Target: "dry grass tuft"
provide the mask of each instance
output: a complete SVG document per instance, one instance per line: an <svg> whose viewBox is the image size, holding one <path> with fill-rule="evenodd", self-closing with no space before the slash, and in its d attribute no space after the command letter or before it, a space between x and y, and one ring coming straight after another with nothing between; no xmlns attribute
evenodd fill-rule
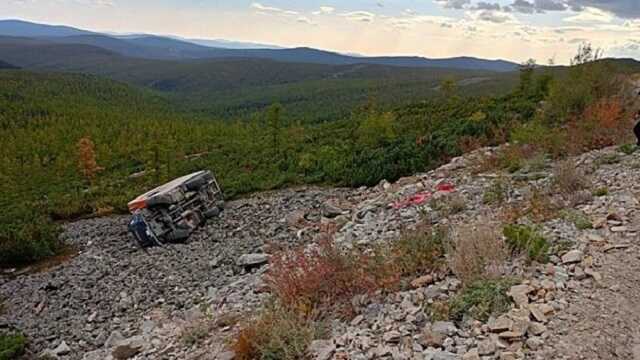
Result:
<svg viewBox="0 0 640 360"><path fill-rule="evenodd" d="M581 190L587 189L590 185L590 181L586 174L578 168L573 160L569 159L558 162L554 169L554 183L560 194L567 198Z"/></svg>
<svg viewBox="0 0 640 360"><path fill-rule="evenodd" d="M451 231L448 246L448 260L450 268L463 283L468 284L480 279L487 279L496 278L501 275L502 268L508 256L508 252L502 237L498 224L492 222L488 219L481 219L472 224L459 226Z"/></svg>
<svg viewBox="0 0 640 360"><path fill-rule="evenodd" d="M256 317L247 322L236 336L231 346L237 360L269 359L296 360L309 358L307 351L308 347L313 340L325 336L322 326L310 319L295 313L276 303L271 303Z"/></svg>

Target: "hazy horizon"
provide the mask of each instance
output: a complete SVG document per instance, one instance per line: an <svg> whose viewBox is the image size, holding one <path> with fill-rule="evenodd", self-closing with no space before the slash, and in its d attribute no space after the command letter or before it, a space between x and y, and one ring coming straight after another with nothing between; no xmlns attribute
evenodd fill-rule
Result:
<svg viewBox="0 0 640 360"><path fill-rule="evenodd" d="M551 59L557 64L566 64L581 43L588 42L603 50L605 56L640 58L640 8L640 3L631 0L496 0L492 2L472 0L419 0L375 1L359 0L342 2L309 0L294 3L280 0L249 1L163 0L153 2L149 0L130 1L116 0L11 0L0 6L0 18L69 26L104 33L170 35L184 38L239 41L289 47L309 47L344 53L367 55L410 55L438 58L465 56L522 62L532 57L543 65Z"/></svg>

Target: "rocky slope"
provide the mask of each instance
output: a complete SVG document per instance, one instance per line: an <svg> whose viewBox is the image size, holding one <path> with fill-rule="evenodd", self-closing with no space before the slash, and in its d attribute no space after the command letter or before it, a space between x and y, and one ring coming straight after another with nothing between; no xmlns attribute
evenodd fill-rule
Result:
<svg viewBox="0 0 640 360"><path fill-rule="evenodd" d="M424 221L455 226L498 216L500 208L485 203L484 195L499 176L493 172L477 174L472 170L481 157L496 149L481 149L428 173L405 178L393 184L384 182L374 188L342 189L303 188L262 194L230 203L223 216L199 231L187 244L138 251L126 231L126 216L81 221L67 225L64 237L82 250L77 257L46 272L5 276L0 279L0 297L6 299L0 325L20 328L32 339L31 352L63 359L97 359L118 358L159 359L233 359L233 354L225 350L226 339L237 320L259 307L264 297L261 275L266 271L270 247L311 243L321 227L333 224L339 228L335 241L346 247L362 246L399 237L400 232ZM334 322L330 339L313 342L311 351L320 359L640 359L640 334L637 325L640 315L640 211L640 151L628 156L612 148L585 154L572 160L589 175L593 189L606 187L607 193L595 198L586 191L570 206L586 215L593 228L578 227L566 218L556 218L540 223L543 234L557 247L548 264L530 264L517 258L509 263L508 272L521 280L509 292L516 304L505 314L486 323L431 321L426 310L431 302L448 299L460 290L461 282L452 275L422 279L411 289L380 298L357 298L353 300L357 313L351 322ZM550 163L544 170L508 175L507 205L526 198L533 186L545 189L553 180ZM436 198L455 192L466 202L463 210L452 215L415 195L428 193ZM204 337L195 347L190 339Z"/></svg>

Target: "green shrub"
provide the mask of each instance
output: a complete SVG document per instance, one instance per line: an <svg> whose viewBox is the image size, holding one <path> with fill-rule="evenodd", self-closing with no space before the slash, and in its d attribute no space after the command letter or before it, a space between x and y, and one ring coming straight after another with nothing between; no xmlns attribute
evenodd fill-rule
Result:
<svg viewBox="0 0 640 360"><path fill-rule="evenodd" d="M463 289L460 293L450 300L448 309L450 318L456 321L462 321L465 315L480 321L487 321L491 315L497 316L509 310L511 304L511 300L507 293L511 286L515 285L517 282L512 279L504 278L497 280L480 280L473 283Z"/></svg>
<svg viewBox="0 0 640 360"><path fill-rule="evenodd" d="M429 273L438 269L444 264L443 256L445 251L443 241L446 236L443 229L435 229L424 225L415 230L405 233L398 239L392 242L387 248L382 251L386 260L396 273L407 276Z"/></svg>
<svg viewBox="0 0 640 360"><path fill-rule="evenodd" d="M593 227L592 221L582 212L576 210L571 209L567 210L562 210L562 217L566 220L574 224L578 230L583 230L592 229Z"/></svg>
<svg viewBox="0 0 640 360"><path fill-rule="evenodd" d="M594 196L599 197L607 196L609 193L609 191L607 187L599 187L601 188L597 188L593 193Z"/></svg>
<svg viewBox="0 0 640 360"><path fill-rule="evenodd" d="M638 150L638 146L635 144L628 143L621 145L618 149L619 151L627 155L630 155L634 153Z"/></svg>
<svg viewBox="0 0 640 360"><path fill-rule="evenodd" d="M548 261L548 254L550 247L549 242L535 229L529 226L525 225L512 224L504 227L503 232L507 242L513 251L526 254L529 260L533 261L544 262Z"/></svg>
<svg viewBox="0 0 640 360"><path fill-rule="evenodd" d="M506 201L508 194L508 187L506 181L502 179L496 179L485 191L483 195L483 203L489 205L498 205L503 203Z"/></svg>
<svg viewBox="0 0 640 360"><path fill-rule="evenodd" d="M4 212L0 217L0 267L9 267L25 265L55 254L55 253L62 248L58 238L61 231L60 227L44 214L40 213L36 206L29 208L23 206L4 208Z"/></svg>
<svg viewBox="0 0 640 360"><path fill-rule="evenodd" d="M0 333L0 360L14 360L19 356L23 354L26 346L26 339L23 335L14 333Z"/></svg>
<svg viewBox="0 0 640 360"><path fill-rule="evenodd" d="M206 339L209 334L212 330L212 324L206 321L199 321L184 328L181 334L181 339L184 344L189 347L199 344Z"/></svg>
<svg viewBox="0 0 640 360"><path fill-rule="evenodd" d="M603 155L596 160L596 164L599 165L611 165L619 163L622 160L620 155L616 153L610 153L612 154L607 154Z"/></svg>

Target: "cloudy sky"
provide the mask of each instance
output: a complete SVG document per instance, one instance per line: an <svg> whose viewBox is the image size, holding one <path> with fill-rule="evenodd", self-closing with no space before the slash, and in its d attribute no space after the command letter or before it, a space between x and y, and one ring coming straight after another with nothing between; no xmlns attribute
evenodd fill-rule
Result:
<svg viewBox="0 0 640 360"><path fill-rule="evenodd" d="M171 34L189 37L250 41L290 46L308 46L344 52L371 55L418 55L430 57L445 57L467 55L488 58L502 58L521 62L533 57L540 63L566 63L582 42L588 41L604 50L607 56L640 58L640 0L314 0L79 0L0 0L0 18L17 18L41 22L63 24L99 31Z"/></svg>

